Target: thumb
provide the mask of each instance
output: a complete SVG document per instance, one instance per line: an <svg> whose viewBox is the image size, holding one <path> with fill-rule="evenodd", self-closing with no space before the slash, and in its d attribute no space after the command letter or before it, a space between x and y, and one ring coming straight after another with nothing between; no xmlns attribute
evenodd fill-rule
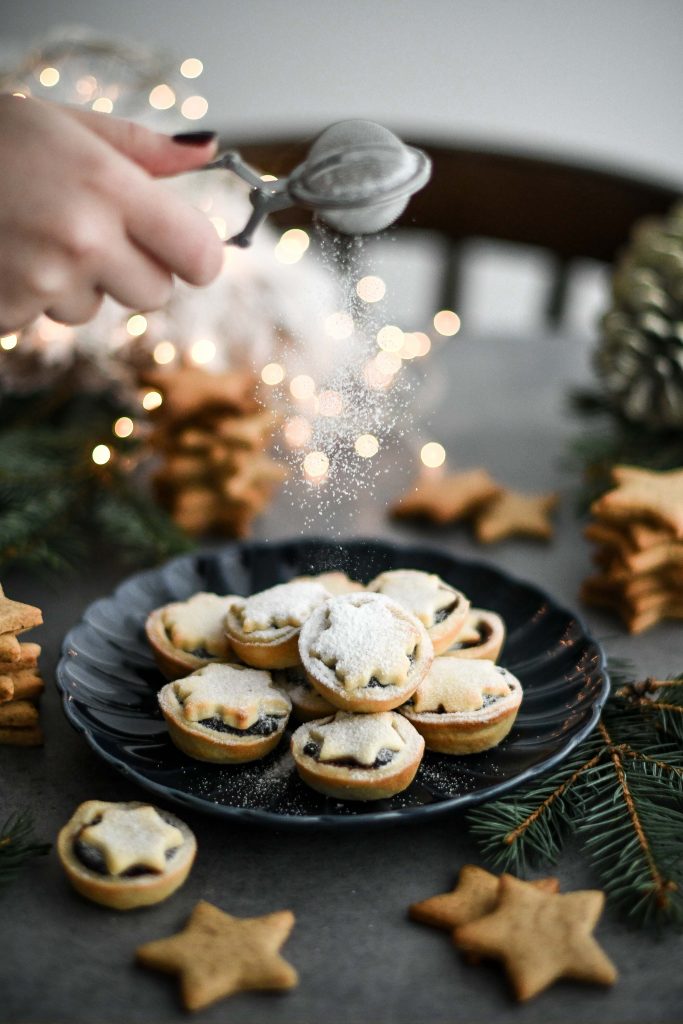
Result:
<svg viewBox="0 0 683 1024"><path fill-rule="evenodd" d="M164 177L201 167L215 156L217 148L217 135L213 132L193 132L173 137L150 130L139 124L103 113L68 108L68 113L126 157L155 177Z"/></svg>

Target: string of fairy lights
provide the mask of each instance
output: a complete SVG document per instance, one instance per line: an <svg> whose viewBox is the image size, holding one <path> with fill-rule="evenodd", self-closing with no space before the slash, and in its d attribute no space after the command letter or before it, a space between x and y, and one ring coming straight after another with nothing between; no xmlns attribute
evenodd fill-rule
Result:
<svg viewBox="0 0 683 1024"><path fill-rule="evenodd" d="M309 372L290 372L283 361L267 361L257 372L266 394L285 396L288 408L281 427L284 445L299 458L303 479L312 484L324 484L330 474L332 453L314 445L316 420L337 421L347 412L344 393L316 381ZM131 90L82 65L89 51L58 47L26 62L12 84L12 77L0 76L0 88L22 97L60 92L54 98L86 106L105 114L130 114ZM432 337L424 331L406 331L393 322L379 325L362 367L362 378L368 393L392 390L406 366L427 356L432 348ZM143 92L149 112L172 112L186 120L198 121L206 116L209 101L196 90L196 81L205 70L199 58L189 57L166 68L165 80L147 81L142 91L144 66L140 57L135 88ZM156 365L169 367L185 362L211 370L218 353L217 339L201 335L182 350L168 338L153 339L151 356ZM158 409L164 401L162 391L148 388L139 393L140 414L119 416L111 426L115 439L124 440L143 435L148 428L144 415ZM311 247L311 236L303 228L291 228L281 233L273 249L274 260L286 266L300 262ZM324 316L321 332L334 343L348 342L361 328L350 311L340 309ZM387 283L377 274L365 274L355 282L355 295L367 309L387 299ZM43 316L29 328L47 345L69 342L75 329ZM380 437L359 428L351 446L358 459L372 460L383 449ZM432 317L433 334L442 339L455 336L460 331L460 319L454 311L443 308ZM432 439L421 444L420 459L424 471L438 471L446 461L445 448ZM149 337L150 320L143 312L128 314L122 335L130 339ZM120 455L113 444L102 437L92 446L91 459L96 466L104 466ZM0 349L6 353L20 351L23 331L0 336ZM210 218L220 238L227 238L226 220L215 216ZM110 53L102 44L96 56L120 61L124 59L113 46ZM229 271L236 258L234 250L226 249L225 267ZM263 180L277 180L271 175L263 174Z"/></svg>

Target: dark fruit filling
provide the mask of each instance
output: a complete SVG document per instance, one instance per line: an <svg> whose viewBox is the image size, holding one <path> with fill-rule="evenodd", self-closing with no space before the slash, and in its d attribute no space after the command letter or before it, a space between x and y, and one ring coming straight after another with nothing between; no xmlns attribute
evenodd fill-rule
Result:
<svg viewBox="0 0 683 1024"><path fill-rule="evenodd" d="M190 653L194 656L201 659L208 660L212 659L216 656L212 654L205 648L200 646L192 650Z"/></svg>
<svg viewBox="0 0 683 1024"><path fill-rule="evenodd" d="M227 724L220 717L213 717L201 720L199 724L213 731L241 736L259 736L266 737L271 735L279 728L284 716L265 715L261 717L251 726L247 729L241 729L235 728Z"/></svg>
<svg viewBox="0 0 683 1024"><path fill-rule="evenodd" d="M385 748L380 748L378 755L372 765L361 765L352 758L348 758L323 762L334 766L374 769L382 767L391 762L395 753ZM308 741L303 748L303 753L308 756L317 760L320 752L320 746L316 743L312 741Z"/></svg>
<svg viewBox="0 0 683 1024"><path fill-rule="evenodd" d="M487 624L483 622L477 624L476 629L479 637L474 641L460 642L457 641L450 646L449 650L457 650L470 648L478 646L486 642L490 637L492 633L492 628Z"/></svg>
<svg viewBox="0 0 683 1024"><path fill-rule="evenodd" d="M446 607L437 611L433 620L433 624L436 625L446 620L457 607L458 601L456 600Z"/></svg>

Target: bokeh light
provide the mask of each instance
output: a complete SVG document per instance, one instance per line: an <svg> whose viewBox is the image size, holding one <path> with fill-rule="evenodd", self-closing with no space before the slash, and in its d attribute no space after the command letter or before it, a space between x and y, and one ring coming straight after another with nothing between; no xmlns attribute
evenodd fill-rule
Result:
<svg viewBox="0 0 683 1024"><path fill-rule="evenodd" d="M129 417L124 416L117 419L113 426L113 431L116 436L120 438L126 438L132 435L134 428L134 421Z"/></svg>
<svg viewBox="0 0 683 1024"><path fill-rule="evenodd" d="M377 454L379 447L378 439L373 434L363 434L356 438L354 447L357 454L364 458L370 458Z"/></svg>
<svg viewBox="0 0 683 1024"><path fill-rule="evenodd" d="M164 339L156 345L153 351L153 357L156 363L162 365L166 365L172 362L176 356L176 349L173 343Z"/></svg>
<svg viewBox="0 0 683 1024"><path fill-rule="evenodd" d="M404 332L397 325L387 324L380 329L377 335L377 342L379 346L383 351L396 353L400 351L403 345L404 339Z"/></svg>
<svg viewBox="0 0 683 1024"><path fill-rule="evenodd" d="M264 383L270 386L275 386L281 383L285 376L284 368L279 364L274 362L265 365L261 372L261 378Z"/></svg>
<svg viewBox="0 0 683 1024"><path fill-rule="evenodd" d="M318 481L325 477L329 469L329 460L327 455L321 451L312 451L307 454L303 461L304 472L308 478L314 481Z"/></svg>
<svg viewBox="0 0 683 1024"><path fill-rule="evenodd" d="M16 347L18 342L18 338L16 334L10 334L0 338L0 346L3 350L8 351L12 350Z"/></svg>
<svg viewBox="0 0 683 1024"><path fill-rule="evenodd" d="M204 365L210 363L214 358L216 354L216 345L211 339L199 339L191 345L190 354L191 359L198 365Z"/></svg>
<svg viewBox="0 0 683 1024"><path fill-rule="evenodd" d="M374 303L383 299L386 293L386 285L382 278L373 275L369 275L360 279L356 285L356 292L360 299L368 303Z"/></svg>
<svg viewBox="0 0 683 1024"><path fill-rule="evenodd" d="M315 382L311 376L304 374L294 376L290 383L290 391L293 397L298 400L303 401L312 397L315 391Z"/></svg>
<svg viewBox="0 0 683 1024"><path fill-rule="evenodd" d="M129 335L133 337L138 337L144 334L147 329L148 324L145 316L141 314L134 314L127 320L126 328Z"/></svg>
<svg viewBox="0 0 683 1024"><path fill-rule="evenodd" d="M47 66L42 69L39 75L40 84L48 88L53 87L59 83L60 79L60 73L58 69L51 66Z"/></svg>
<svg viewBox="0 0 683 1024"><path fill-rule="evenodd" d="M151 411L160 407L163 402L163 398L160 392L152 390L145 393L142 399L142 406L147 411Z"/></svg>
<svg viewBox="0 0 683 1024"><path fill-rule="evenodd" d="M203 97L199 95L195 95L187 98L182 104L181 112L184 117L190 120L198 120L205 116L208 110L208 101Z"/></svg>
<svg viewBox="0 0 683 1024"><path fill-rule="evenodd" d="M422 463L429 468L438 468L445 462L446 456L445 448L439 442L428 442L421 448L420 456Z"/></svg>
<svg viewBox="0 0 683 1024"><path fill-rule="evenodd" d="M97 465L104 465L110 461L111 457L111 450L106 444L98 444L93 449L91 455L92 461Z"/></svg>
<svg viewBox="0 0 683 1024"><path fill-rule="evenodd" d="M436 313L433 319L434 328L440 335L448 337L456 335L460 329L461 323L459 316L453 311L444 309Z"/></svg>
<svg viewBox="0 0 683 1024"><path fill-rule="evenodd" d="M328 417L333 417L340 416L343 410L343 400L342 395L333 390L326 390L319 393L318 406L318 410L320 415Z"/></svg>
<svg viewBox="0 0 683 1024"><path fill-rule="evenodd" d="M149 103L154 109L161 110L169 109L174 106L176 99L176 95L173 89L168 85L164 83L156 86L152 89L149 95Z"/></svg>
<svg viewBox="0 0 683 1024"><path fill-rule="evenodd" d="M309 421L303 416L294 416L287 420L284 426L284 434L285 440L289 447L296 448L301 448L308 444L312 435L312 427Z"/></svg>
<svg viewBox="0 0 683 1024"><path fill-rule="evenodd" d="M203 70L203 65L202 61L196 58L186 58L180 66L180 72L183 77L190 79L196 78L202 74Z"/></svg>

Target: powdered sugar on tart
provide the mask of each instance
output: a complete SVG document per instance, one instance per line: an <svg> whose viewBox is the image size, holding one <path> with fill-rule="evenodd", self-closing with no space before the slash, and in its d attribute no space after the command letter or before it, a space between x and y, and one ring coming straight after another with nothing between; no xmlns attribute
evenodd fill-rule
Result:
<svg viewBox="0 0 683 1024"><path fill-rule="evenodd" d="M227 725L237 729L248 729L264 715L288 715L291 708L290 700L274 686L269 672L236 665L214 664L204 668L184 679L173 684L176 695L182 703L182 717L189 722L197 722L218 717Z"/></svg>
<svg viewBox="0 0 683 1024"><path fill-rule="evenodd" d="M414 615L428 628L433 625L439 613L452 606L457 597L452 589L446 587L438 575L430 574L417 570L397 570L383 573L369 584L369 589L383 594L399 603Z"/></svg>
<svg viewBox="0 0 683 1024"><path fill-rule="evenodd" d="M395 725L396 719L392 711L370 715L361 715L339 711L331 721L310 724L309 731L310 738L321 744L317 759L321 762L328 762L350 760L367 767L374 765L381 749L398 753L405 745L405 741L400 735Z"/></svg>
<svg viewBox="0 0 683 1024"><path fill-rule="evenodd" d="M117 876L134 867L142 867L162 873L167 865L166 855L168 851L178 848L184 841L183 833L177 828L167 823L152 806L142 806L133 808L111 806L102 811L100 822L83 828L79 838L102 853L109 875Z"/></svg>
<svg viewBox="0 0 683 1024"><path fill-rule="evenodd" d="M427 712L466 713L479 711L492 702L486 698L500 699L508 696L511 691L507 672L495 666L493 662L481 660L460 662L451 658L437 658L413 695L412 708L417 713Z"/></svg>
<svg viewBox="0 0 683 1024"><path fill-rule="evenodd" d="M184 602L179 602L168 605L162 611L162 619L168 635L174 646L189 652L201 649L216 657L227 656L229 652L229 644L225 635L224 621L229 605L235 600L234 596L221 596L211 593L199 592Z"/></svg>
<svg viewBox="0 0 683 1024"><path fill-rule="evenodd" d="M245 634L271 629L278 629L286 627L301 627L314 609L329 598L330 594L322 584L314 582L292 582L285 584L281 584L246 598L242 604L234 606L235 613Z"/></svg>

